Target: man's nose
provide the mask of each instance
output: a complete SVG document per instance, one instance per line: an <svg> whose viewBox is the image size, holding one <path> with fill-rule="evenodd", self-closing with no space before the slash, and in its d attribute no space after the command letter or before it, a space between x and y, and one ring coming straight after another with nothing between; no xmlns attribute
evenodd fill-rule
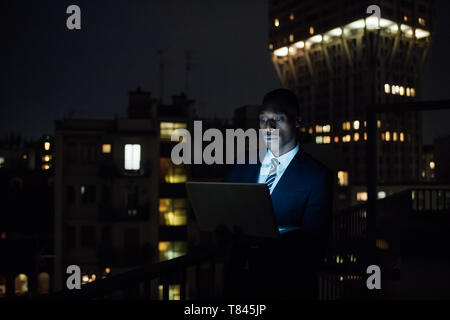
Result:
<svg viewBox="0 0 450 320"><path fill-rule="evenodd" d="M273 119L269 119L266 124L266 129L276 129L276 123Z"/></svg>

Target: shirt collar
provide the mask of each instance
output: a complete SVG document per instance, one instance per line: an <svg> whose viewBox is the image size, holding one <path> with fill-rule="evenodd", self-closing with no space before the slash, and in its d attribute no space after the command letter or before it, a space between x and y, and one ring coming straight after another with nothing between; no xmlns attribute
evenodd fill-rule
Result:
<svg viewBox="0 0 450 320"><path fill-rule="evenodd" d="M280 163L280 166L284 167L288 167L287 166L299 150L299 146L298 143L295 147L286 153L277 158ZM269 164L271 163L271 159L275 157L272 153L270 149L268 149L263 161L263 164Z"/></svg>

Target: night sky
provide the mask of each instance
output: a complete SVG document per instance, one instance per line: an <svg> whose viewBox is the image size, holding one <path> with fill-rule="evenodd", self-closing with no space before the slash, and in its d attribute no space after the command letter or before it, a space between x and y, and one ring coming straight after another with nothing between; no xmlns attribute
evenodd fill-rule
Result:
<svg viewBox="0 0 450 320"><path fill-rule="evenodd" d="M2 1L0 5L2 46L1 59L0 137L12 131L22 134L26 137L38 137L45 133L52 134L54 120L69 116L78 117L109 117L126 114L127 92L138 87L152 92L153 97L159 97L159 64L158 49L163 49L166 66L164 93L164 102L170 103L172 95L185 91L185 51L191 51L192 61L188 97L195 99L199 116L229 118L235 108L247 104L260 104L264 92L280 86L268 52L267 0L225 0L215 1L187 0L69 1ZM423 100L450 99L450 44L448 20L445 15L450 9L450 1L437 1L435 30L432 47L423 73ZM450 134L450 110L424 114L425 143L431 143L435 136ZM75 3L81 7L81 30L71 31L66 28L66 7Z"/></svg>

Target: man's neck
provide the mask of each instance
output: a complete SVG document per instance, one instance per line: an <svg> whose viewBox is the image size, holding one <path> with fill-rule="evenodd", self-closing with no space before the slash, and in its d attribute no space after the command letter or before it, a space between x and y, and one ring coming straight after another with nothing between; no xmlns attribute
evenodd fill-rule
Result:
<svg viewBox="0 0 450 320"><path fill-rule="evenodd" d="M282 155L287 153L292 150L297 146L297 141L292 142L294 143L289 143L280 148L278 156L271 150L272 154L277 157L278 157L282 156Z"/></svg>

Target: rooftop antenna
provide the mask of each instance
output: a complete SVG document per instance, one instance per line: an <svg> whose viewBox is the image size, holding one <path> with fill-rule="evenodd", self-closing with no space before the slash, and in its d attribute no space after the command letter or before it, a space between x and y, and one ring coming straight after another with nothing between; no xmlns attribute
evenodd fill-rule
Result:
<svg viewBox="0 0 450 320"><path fill-rule="evenodd" d="M189 73L191 69L191 51L187 50L185 53L186 64L185 65L186 70L185 79L185 91L187 96L188 96L189 88Z"/></svg>
<svg viewBox="0 0 450 320"><path fill-rule="evenodd" d="M163 104L164 92L164 61L163 56L164 54L162 49L158 49L158 54L160 58L159 69L160 77L159 81L160 81L159 87L160 85L160 104Z"/></svg>

